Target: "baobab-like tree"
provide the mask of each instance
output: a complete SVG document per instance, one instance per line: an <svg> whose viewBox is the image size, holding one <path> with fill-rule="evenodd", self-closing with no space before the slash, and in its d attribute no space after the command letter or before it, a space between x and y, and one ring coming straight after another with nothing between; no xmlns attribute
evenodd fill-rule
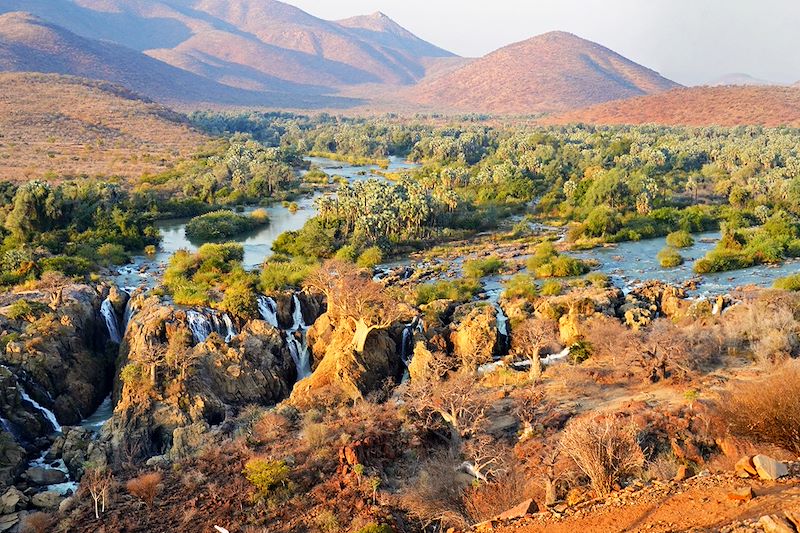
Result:
<svg viewBox="0 0 800 533"><path fill-rule="evenodd" d="M531 318L526 320L514 329L512 336L512 349L517 355L529 358L531 362L530 375L531 379L536 380L541 376L542 369L540 355L541 350L549 343L555 339L558 333L558 327L554 320Z"/></svg>
<svg viewBox="0 0 800 533"><path fill-rule="evenodd" d="M387 328L402 317L397 302L386 293L384 287L370 279L368 275L353 264L337 260L329 260L307 279L305 285L309 288L323 293L326 298L328 314L335 323L344 323L353 329L353 346L357 353L361 353L371 332Z"/></svg>

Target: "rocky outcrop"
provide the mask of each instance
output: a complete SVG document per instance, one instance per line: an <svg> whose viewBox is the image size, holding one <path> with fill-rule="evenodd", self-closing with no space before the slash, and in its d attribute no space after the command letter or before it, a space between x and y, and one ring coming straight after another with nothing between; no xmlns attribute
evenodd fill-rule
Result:
<svg viewBox="0 0 800 533"><path fill-rule="evenodd" d="M26 463L26 452L14 439L10 433L4 431L0 433L0 487L4 488L12 485L24 468Z"/></svg>
<svg viewBox="0 0 800 533"><path fill-rule="evenodd" d="M692 301L688 300L686 291L682 288L673 286L657 280L650 280L632 290L625 298L625 304L620 307L618 314L631 329L638 330L651 324L656 318L663 317L674 319L679 319L687 316L692 305Z"/></svg>
<svg viewBox="0 0 800 533"><path fill-rule="evenodd" d="M53 411L60 422L66 424L78 423L83 417L94 411L108 393L113 373L116 348L108 345L105 325L98 318L101 297L94 288L84 285L70 285L57 290L52 294L25 295L26 299L49 302L52 307L32 322L20 323L17 338L8 343L4 353L0 354L3 364L12 370L29 394L38 402Z"/></svg>
<svg viewBox="0 0 800 533"><path fill-rule="evenodd" d="M370 332L361 351L357 350L354 341L354 330L347 322L334 322L328 314L324 314L312 325L307 334L309 346L313 353L314 369L312 375L296 384L291 394L291 403L302 407L314 405L319 401L332 402L344 402L357 400L370 392L379 389L388 378L399 380L403 368L397 345L387 329L378 329Z"/></svg>
<svg viewBox="0 0 800 533"><path fill-rule="evenodd" d="M287 397L296 378L296 369L281 332L262 320L255 320L245 323L240 332L227 343L219 336L212 333L204 342L195 345L188 325L185 311L162 302L156 297L137 296L131 304L134 311L121 346L118 373L121 378L114 395L117 400L114 416L105 437L114 453L132 454L141 457L164 454L175 448L177 438L176 456L190 453L189 449L200 443L196 433L186 433L189 426L215 426L248 404L274 404Z"/></svg>
<svg viewBox="0 0 800 533"><path fill-rule="evenodd" d="M493 361L498 348L497 312L494 307L482 302L461 305L455 309L450 327L450 342L453 348L453 353L461 362L461 366L472 368Z"/></svg>
<svg viewBox="0 0 800 533"><path fill-rule="evenodd" d="M45 461L51 463L62 459L72 479L78 479L83 474L84 464L90 463L96 466L103 466L106 462L106 452L102 445L95 441L93 431L83 427L63 427L61 435L56 438L45 456Z"/></svg>

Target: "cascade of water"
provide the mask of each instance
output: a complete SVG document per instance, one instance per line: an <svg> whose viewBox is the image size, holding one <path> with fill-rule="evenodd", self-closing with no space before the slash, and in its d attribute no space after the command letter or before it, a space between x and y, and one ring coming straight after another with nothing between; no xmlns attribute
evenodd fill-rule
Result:
<svg viewBox="0 0 800 533"><path fill-rule="evenodd" d="M122 330L123 336L126 331L131 318L134 312L132 305L132 299L133 289L129 288L122 289L127 293L129 297L126 304L123 314L122 326Z"/></svg>
<svg viewBox="0 0 800 533"><path fill-rule="evenodd" d="M286 332L287 345L297 370L298 381L311 375L310 358L309 350L304 337L302 340L298 340L295 335L290 332Z"/></svg>
<svg viewBox="0 0 800 533"><path fill-rule="evenodd" d="M273 298L261 295L263 296L258 296L257 301L260 314L263 320L267 322L274 327L278 329L279 325L277 315L277 304Z"/></svg>
<svg viewBox="0 0 800 533"><path fill-rule="evenodd" d="M302 312L301 304L298 297L295 293L293 296L293 323L291 331L297 331L304 330L305 328L304 318Z"/></svg>
<svg viewBox="0 0 800 533"><path fill-rule="evenodd" d="M94 432L98 432L103 425L110 419L113 413L113 406L111 393L103 401L93 414L83 420L80 425L85 428L92 430Z"/></svg>
<svg viewBox="0 0 800 533"><path fill-rule="evenodd" d="M401 360L407 367L410 361L409 358L411 345L411 341L413 336L414 328L413 322L405 327L402 332L401 343Z"/></svg>
<svg viewBox="0 0 800 533"><path fill-rule="evenodd" d="M222 320L225 327L225 342L229 343L236 335L235 327L231 318L226 312L222 317Z"/></svg>
<svg viewBox="0 0 800 533"><path fill-rule="evenodd" d="M194 310L190 310L186 312L187 318L187 322L192 333L195 343L201 343L213 332L213 326L210 320L205 315L198 311Z"/></svg>
<svg viewBox="0 0 800 533"><path fill-rule="evenodd" d="M117 317L112 303L109 298L106 298L101 305L100 311L105 321L108 331L110 339L113 343L118 344L120 343L122 339Z"/></svg>
<svg viewBox="0 0 800 533"><path fill-rule="evenodd" d="M37 402L37 401L30 397L26 391L18 381L17 383L21 398L32 405L36 409L40 411L50 423L52 425L55 432L61 432L62 428L56 418L54 413Z"/></svg>

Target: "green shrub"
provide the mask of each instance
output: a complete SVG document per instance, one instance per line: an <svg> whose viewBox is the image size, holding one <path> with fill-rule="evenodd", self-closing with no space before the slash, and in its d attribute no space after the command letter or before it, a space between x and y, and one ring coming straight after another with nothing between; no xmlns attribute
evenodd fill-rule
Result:
<svg viewBox="0 0 800 533"><path fill-rule="evenodd" d="M694 243L694 239L688 231L680 230L671 233L667 235L666 240L667 245L674 248L686 248L692 246Z"/></svg>
<svg viewBox="0 0 800 533"><path fill-rule="evenodd" d="M562 285L560 282L553 280L548 280L543 283L541 287L541 294L545 296L559 296L562 292Z"/></svg>
<svg viewBox="0 0 800 533"><path fill-rule="evenodd" d="M416 292L416 305L424 305L436 300L445 299L457 301L466 301L472 298L476 293L480 291L480 283L474 280L464 280L450 281L442 280L418 286Z"/></svg>
<svg viewBox="0 0 800 533"><path fill-rule="evenodd" d="M221 210L204 214L193 218L186 224L185 231L187 237L194 240L213 241L229 238L254 229L269 222L268 216L264 217L260 214L256 216L247 216L225 210Z"/></svg>
<svg viewBox="0 0 800 533"><path fill-rule="evenodd" d="M121 245L113 243L103 243L97 250L97 254L103 264L120 265L128 262L130 258L126 252L124 247Z"/></svg>
<svg viewBox="0 0 800 533"><path fill-rule="evenodd" d="M383 259L383 253L379 247L374 246L366 249L359 256L356 263L359 267L370 269L380 264Z"/></svg>
<svg viewBox="0 0 800 533"><path fill-rule="evenodd" d="M49 310L49 307L40 302L22 299L20 299L10 305L6 314L7 317L12 320L34 320L42 315Z"/></svg>
<svg viewBox="0 0 800 533"><path fill-rule="evenodd" d="M315 263L308 263L301 259L297 258L290 261L275 259L271 259L265 263L260 276L260 287L263 292L270 292L299 287L302 283L314 269L319 266Z"/></svg>
<svg viewBox="0 0 800 533"><path fill-rule="evenodd" d="M499 258L494 256L464 261L463 268L464 275L469 278L479 279L488 275L495 274L505 267L505 262Z"/></svg>
<svg viewBox="0 0 800 533"><path fill-rule="evenodd" d="M358 249L353 245L345 245L340 248L336 253L334 257L339 260L348 262L355 263L358 256Z"/></svg>
<svg viewBox="0 0 800 533"><path fill-rule="evenodd" d="M522 298L533 301L538 295L538 288L532 276L527 274L518 274L504 282L504 296L507 298Z"/></svg>
<svg viewBox="0 0 800 533"><path fill-rule="evenodd" d="M610 283L610 279L608 275L598 272L593 272L586 275L586 280L593 286L599 288L603 288L608 287Z"/></svg>
<svg viewBox="0 0 800 533"><path fill-rule="evenodd" d="M581 260L564 255L558 253L551 242L545 242L537 247L534 254L527 262L527 266L530 271L534 272L537 278L566 277L579 276L589 271L589 266Z"/></svg>
<svg viewBox="0 0 800 533"><path fill-rule="evenodd" d="M245 465L244 472L246 478L256 489L259 497L267 497L278 489L288 485L290 469L284 461L270 460L257 458L249 460Z"/></svg>
<svg viewBox="0 0 800 533"><path fill-rule="evenodd" d="M393 533L394 530L388 525L380 525L372 523L360 528L357 533Z"/></svg>
<svg viewBox="0 0 800 533"><path fill-rule="evenodd" d="M790 291L800 291L800 274L793 274L775 281L773 286L778 289Z"/></svg>
<svg viewBox="0 0 800 533"><path fill-rule="evenodd" d="M224 292L222 303L223 310L236 317L245 318L252 318L258 316L258 309L257 296L254 290L252 280L246 279L240 279L228 285Z"/></svg>
<svg viewBox="0 0 800 533"><path fill-rule="evenodd" d="M92 266L90 261L82 257L61 255L42 259L40 263L43 272L53 271L56 272L61 272L67 276L84 276L91 272Z"/></svg>
<svg viewBox="0 0 800 533"><path fill-rule="evenodd" d="M253 211L250 216L256 223L260 225L264 225L268 224L270 220L268 212L264 208L260 208Z"/></svg>
<svg viewBox="0 0 800 533"><path fill-rule="evenodd" d="M657 253L657 258L662 268L672 268L683 264L684 260L677 250L671 246L667 246Z"/></svg>
<svg viewBox="0 0 800 533"><path fill-rule="evenodd" d="M571 346L570 345L568 358L570 362L575 365L583 363L591 357L591 346L586 340L579 340Z"/></svg>

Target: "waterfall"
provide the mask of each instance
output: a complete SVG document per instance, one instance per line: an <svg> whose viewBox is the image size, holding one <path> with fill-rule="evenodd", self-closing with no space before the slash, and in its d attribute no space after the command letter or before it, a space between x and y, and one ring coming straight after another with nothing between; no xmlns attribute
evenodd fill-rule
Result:
<svg viewBox="0 0 800 533"><path fill-rule="evenodd" d="M411 345L414 329L414 323L406 325L402 332L400 352L402 362L407 366L410 362L409 357Z"/></svg>
<svg viewBox="0 0 800 533"><path fill-rule="evenodd" d="M111 300L108 297L102 302L100 311L105 321L109 335L111 341L116 344L120 344L122 339L117 317Z"/></svg>
<svg viewBox="0 0 800 533"><path fill-rule="evenodd" d="M133 295L133 288L126 288L122 290L129 295L123 314L122 326L122 330L123 336L126 331L131 318L134 312L132 307Z"/></svg>
<svg viewBox="0 0 800 533"><path fill-rule="evenodd" d="M298 381L307 377L312 374L310 363L310 355L306 337L306 333L307 327L303 318L301 303L297 295L293 294L292 300L293 304L292 319L293 323L291 328L285 332L288 348L295 364L297 372ZM300 339L298 340L294 333L300 333Z"/></svg>
<svg viewBox="0 0 800 533"><path fill-rule="evenodd" d="M17 382L21 398L31 404L36 409L40 411L51 424L55 432L61 432L62 428L52 411L44 407L35 400L29 396L25 390L17 380Z"/></svg>
<svg viewBox="0 0 800 533"><path fill-rule="evenodd" d="M258 308L263 320L267 322L274 327L278 329L279 325L277 315L277 304L274 299L262 295L257 297Z"/></svg>
<svg viewBox="0 0 800 533"><path fill-rule="evenodd" d="M293 333L287 331L286 338L288 348L296 367L298 381L311 375L310 358L309 350L305 338L304 331L302 334L302 340L298 340Z"/></svg>
<svg viewBox="0 0 800 533"><path fill-rule="evenodd" d="M195 343L201 343L212 333L213 329L211 322L206 317L206 316L199 312L194 310L190 310L186 312L188 324L193 336Z"/></svg>
<svg viewBox="0 0 800 533"><path fill-rule="evenodd" d="M99 432L100 428L110 419L113 413L113 406L111 393L109 394L98 407L93 414L81 421L80 425L85 428L89 429L95 433Z"/></svg>
<svg viewBox="0 0 800 533"><path fill-rule="evenodd" d="M305 329L305 324L300 301L296 294L294 294L292 299L293 303L293 316L292 314L293 323L291 331L300 331L301 329Z"/></svg>
<svg viewBox="0 0 800 533"><path fill-rule="evenodd" d="M189 310L186 312L188 324L193 336L194 341L198 344L204 342L211 333L215 332L222 336L226 343L230 342L236 334L235 328L231 318L227 313L221 314L209 309L204 312L193 310Z"/></svg>

